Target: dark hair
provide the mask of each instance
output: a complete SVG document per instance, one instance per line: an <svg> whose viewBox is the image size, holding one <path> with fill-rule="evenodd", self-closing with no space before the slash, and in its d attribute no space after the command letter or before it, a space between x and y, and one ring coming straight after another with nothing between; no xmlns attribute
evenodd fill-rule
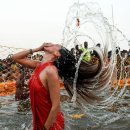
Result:
<svg viewBox="0 0 130 130"><path fill-rule="evenodd" d="M76 85L77 90L77 94L78 98L77 102L80 103L81 100L84 100L86 102L90 102L99 100L101 99L97 96L91 91L93 89L89 86L91 86L95 83L97 79L95 77L99 72L100 69L101 71L100 65L101 67L100 60L97 62L95 62L87 63L83 61L81 61L78 71L78 77ZM64 47L63 46L60 50L60 54L61 54L60 58L58 58L55 62L55 64L58 69L60 77L63 79L64 85L67 91L72 98L73 94L73 84L75 76L77 65L77 61L75 57L72 53L72 52L67 49ZM98 53L96 53L98 58L100 59L100 56L99 58Z"/></svg>
<svg viewBox="0 0 130 130"><path fill-rule="evenodd" d="M60 50L60 54L61 54L60 58L57 59L56 62L55 61L57 67L59 71L59 74L60 76L65 78L66 79L73 79L76 71L76 66L75 68L76 62L76 61L75 57L72 52L68 50L64 47L63 46Z"/></svg>

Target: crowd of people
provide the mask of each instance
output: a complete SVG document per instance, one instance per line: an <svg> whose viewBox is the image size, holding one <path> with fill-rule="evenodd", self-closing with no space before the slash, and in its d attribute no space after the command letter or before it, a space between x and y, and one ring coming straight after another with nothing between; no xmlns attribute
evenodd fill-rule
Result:
<svg viewBox="0 0 130 130"><path fill-rule="evenodd" d="M21 75L23 71L26 77L23 79L29 79L29 75L31 74L32 70L22 67L21 65L13 61L8 58L9 56L5 59L0 59L0 82L15 81L18 79L19 75ZM71 48L72 55L73 54L77 56L75 57L80 57L82 53L86 51L85 55L83 57L83 61L88 62L92 62L94 59L94 52L91 52L88 48L88 42L85 41L84 44L84 46L76 45L75 48ZM116 54L118 55L117 59L119 62L122 56L122 58L126 58L125 61L125 65L128 66L130 65L130 49L128 50L124 50L120 51L120 49L120 47L116 47ZM41 61L43 60L43 55L41 54L37 54L31 55L30 53L27 58L29 59ZM112 53L112 51L109 51L108 54L108 61L110 61ZM101 48L101 44L99 42L96 46L100 48ZM119 51L120 53L120 54L119 56ZM118 62L117 65L119 65Z"/></svg>
<svg viewBox="0 0 130 130"><path fill-rule="evenodd" d="M11 58L10 60L10 55L5 59L0 59L0 83L7 82L16 82L16 90L15 99L18 100L24 100L28 98L29 97L28 80L30 77L33 70L26 68L28 67L23 67L23 66L19 64L14 61L13 62ZM41 54L35 54L33 55L28 55L27 59L31 59L41 61L43 57ZM5 90L6 92L6 87Z"/></svg>
<svg viewBox="0 0 130 130"><path fill-rule="evenodd" d="M0 82L12 81L16 81L19 74L23 71L25 71L26 75L28 76L30 72L30 71L31 70L27 69L24 70L23 66L22 66L19 64L11 60L10 60L9 56L10 58L10 54L6 59L0 59ZM30 59L42 61L43 56L40 54L36 54L34 55L30 55L26 58Z"/></svg>

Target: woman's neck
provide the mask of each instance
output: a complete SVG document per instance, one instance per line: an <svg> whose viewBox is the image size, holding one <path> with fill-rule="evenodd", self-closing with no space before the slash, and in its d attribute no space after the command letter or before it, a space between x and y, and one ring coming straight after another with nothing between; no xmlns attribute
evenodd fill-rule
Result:
<svg viewBox="0 0 130 130"><path fill-rule="evenodd" d="M47 55L44 55L42 62L45 62L43 63L48 62L53 62L57 59L51 54L52 55L48 54L45 54Z"/></svg>
<svg viewBox="0 0 130 130"><path fill-rule="evenodd" d="M42 60L43 63L48 62L54 62L54 59L50 58L51 59L47 58L46 60L46 58Z"/></svg>

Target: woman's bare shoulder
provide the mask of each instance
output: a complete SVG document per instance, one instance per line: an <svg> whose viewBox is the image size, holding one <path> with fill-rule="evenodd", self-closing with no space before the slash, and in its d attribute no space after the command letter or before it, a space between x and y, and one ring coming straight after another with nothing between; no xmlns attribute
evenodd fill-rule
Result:
<svg viewBox="0 0 130 130"><path fill-rule="evenodd" d="M51 66L47 66L46 70L46 74L49 76L51 76L56 75L54 76L58 75L58 71L55 65L49 65Z"/></svg>

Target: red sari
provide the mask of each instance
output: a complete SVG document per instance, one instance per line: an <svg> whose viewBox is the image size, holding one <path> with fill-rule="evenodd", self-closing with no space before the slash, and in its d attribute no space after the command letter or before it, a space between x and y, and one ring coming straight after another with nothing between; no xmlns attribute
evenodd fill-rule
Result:
<svg viewBox="0 0 130 130"><path fill-rule="evenodd" d="M40 78L39 77L40 72L44 70L48 65L52 65L54 63L48 62L43 64L42 64L38 66L34 72L34 73L31 77L29 81L30 95L31 105L32 109L33 121L33 130L42 130L45 123L49 115L52 105L50 97L49 92L43 85L41 82ZM57 115L56 119L53 125L50 129L51 130L64 130L64 118L63 113L59 111Z"/></svg>

